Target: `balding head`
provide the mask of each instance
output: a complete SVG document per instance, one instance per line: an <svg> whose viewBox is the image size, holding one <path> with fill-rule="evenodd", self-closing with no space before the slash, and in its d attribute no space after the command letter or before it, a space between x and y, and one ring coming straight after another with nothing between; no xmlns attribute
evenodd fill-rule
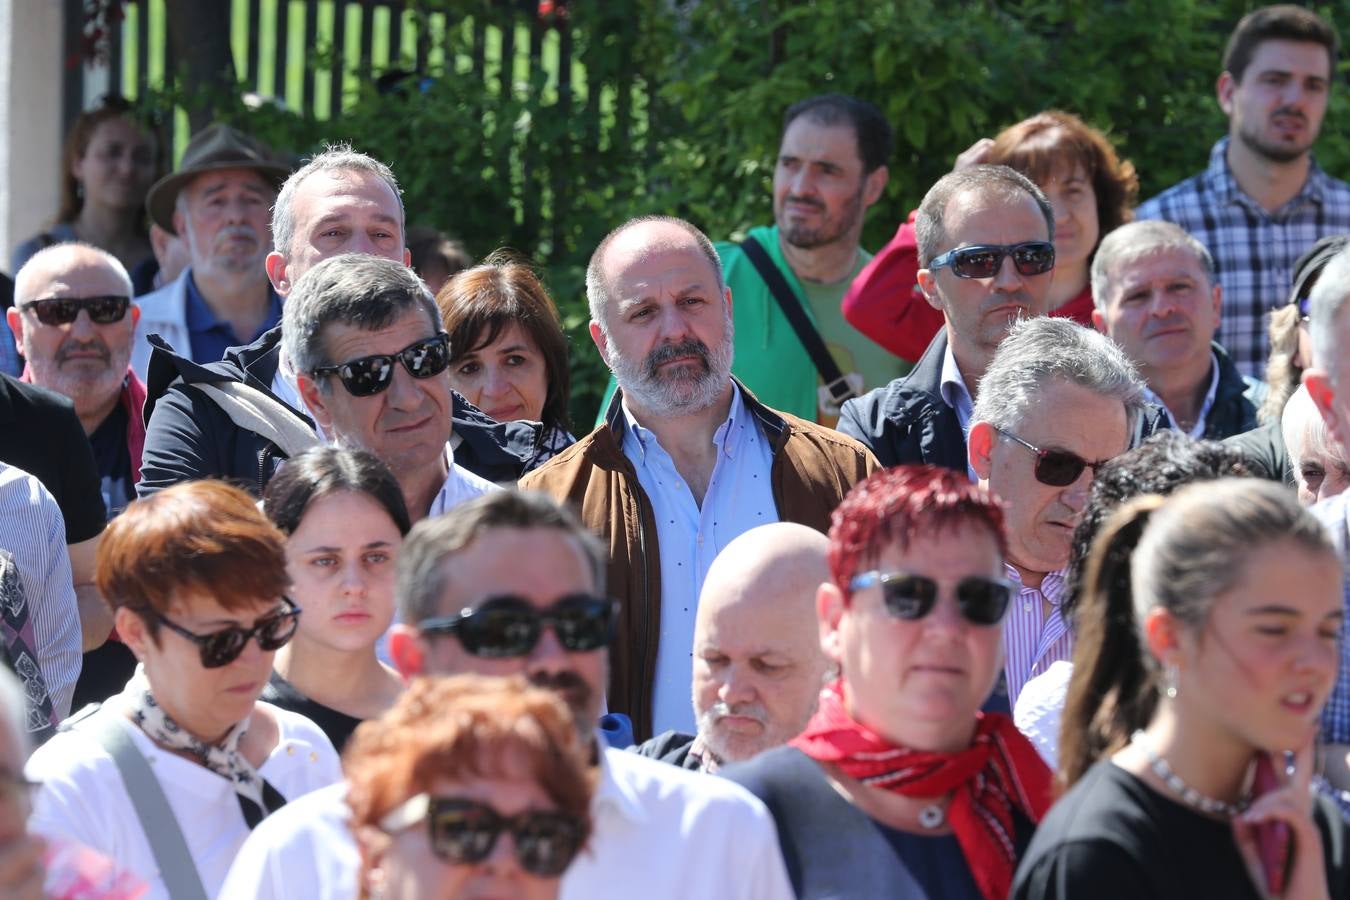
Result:
<svg viewBox="0 0 1350 900"><path fill-rule="evenodd" d="M830 577L826 557L828 542L824 535L796 523L775 523L750 530L727 545L711 565L699 599L694 641L693 701L704 745L721 761L738 761L787 742L799 733L813 713L829 665L820 648L815 608L815 589Z"/></svg>

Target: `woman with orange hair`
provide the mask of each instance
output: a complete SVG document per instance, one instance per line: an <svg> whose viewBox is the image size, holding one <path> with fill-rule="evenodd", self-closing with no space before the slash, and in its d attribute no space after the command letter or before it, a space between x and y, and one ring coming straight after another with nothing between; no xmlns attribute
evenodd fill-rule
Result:
<svg viewBox="0 0 1350 900"><path fill-rule="evenodd" d="M399 898L511 897L520 900L557 900L561 876L583 846L591 828L590 807L593 783L570 712L558 696L521 680L467 676L416 680L389 714L359 726L346 754L351 824L363 852L362 897Z"/></svg>
<svg viewBox="0 0 1350 900"><path fill-rule="evenodd" d="M1049 290L1051 315L1071 318L1090 327L1093 307L1089 277L1090 261L1102 237L1131 218L1139 183L1132 163L1120 160L1106 135L1069 113L1051 109L1012 125L993 139L983 138L957 158L955 169L977 164L1006 165L1024 174L1045 192L1055 212L1055 257L1054 279ZM896 355L912 362L918 360L944 322L942 313L929 304L917 286L918 256L913 212L888 245L871 260L854 281L842 302L843 314L854 327Z"/></svg>
<svg viewBox="0 0 1350 900"><path fill-rule="evenodd" d="M254 825L287 801L340 779L337 755L321 730L306 718L257 701L271 673L273 653L292 637L301 611L289 600L284 536L257 510L253 497L220 481L187 482L130 505L104 532L97 557L97 586L114 610L115 627L140 664L125 688L94 713L72 717L73 728L62 731L33 755L24 774L41 785L29 826L37 833L84 844L151 884L149 898L215 897L236 853Z"/></svg>

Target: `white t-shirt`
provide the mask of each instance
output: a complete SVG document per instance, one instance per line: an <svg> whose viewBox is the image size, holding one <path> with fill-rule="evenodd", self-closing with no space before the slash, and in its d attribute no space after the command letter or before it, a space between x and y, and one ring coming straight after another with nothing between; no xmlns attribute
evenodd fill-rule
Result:
<svg viewBox="0 0 1350 900"><path fill-rule="evenodd" d="M691 897L724 900L791 900L793 893L778 846L775 824L762 803L740 786L714 776L700 774L608 747L604 752L600 784L592 805L595 827L588 846L562 877L561 900L640 896L645 900L686 900ZM345 786L313 793L261 822L240 851L220 896L278 900L304 895L309 900L353 900L358 896L359 852L346 823Z"/></svg>
<svg viewBox="0 0 1350 900"><path fill-rule="evenodd" d="M76 728L56 735L32 755L25 768L26 777L42 783L29 824L31 831L42 835L67 838L93 848L152 885L148 897L170 900L149 844L115 762L90 732ZM216 897L234 857L250 833L232 787L225 778L185 758L163 751L127 719L119 719L157 777L181 830L208 897ZM330 741L312 721L298 714L269 706L279 727L279 743L257 771L289 801L341 780L340 760Z"/></svg>
<svg viewBox="0 0 1350 900"><path fill-rule="evenodd" d="M1073 670L1072 661L1060 660L1052 663L1046 671L1028 681L1018 696L1014 711L1014 724L1029 739L1052 770L1056 768L1061 719Z"/></svg>

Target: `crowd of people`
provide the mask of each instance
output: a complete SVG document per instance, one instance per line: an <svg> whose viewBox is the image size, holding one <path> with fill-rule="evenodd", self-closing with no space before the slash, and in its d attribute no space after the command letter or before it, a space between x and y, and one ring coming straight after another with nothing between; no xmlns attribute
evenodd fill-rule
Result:
<svg viewBox="0 0 1350 900"><path fill-rule="evenodd" d="M894 134L872 103L836 93L804 98L786 108L773 182L773 223L716 244L695 223L660 214L618 223L592 252L585 280L592 348L570 343L554 300L528 257L500 250L476 265L456 240L407 221L395 161L332 145L296 167L228 124L203 129L168 174L153 133L128 104L109 100L74 123L65 153L61 211L13 254L14 294L0 336L0 897L213 898L811 898L1350 897L1350 671L1344 643L1350 582L1350 323L1350 188L1312 160L1340 51L1332 24L1301 6L1254 10L1233 28L1215 91L1230 124L1202 172L1138 206L1138 174L1103 132L1067 111L1048 110L973 143L875 256L860 246L864 216L886 190ZM571 359L595 351L613 375L593 429L569 418Z"/></svg>

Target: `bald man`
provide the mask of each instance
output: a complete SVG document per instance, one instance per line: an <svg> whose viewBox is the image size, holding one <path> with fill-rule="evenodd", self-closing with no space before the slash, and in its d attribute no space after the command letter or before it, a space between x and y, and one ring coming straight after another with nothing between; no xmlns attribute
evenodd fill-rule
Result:
<svg viewBox="0 0 1350 900"><path fill-rule="evenodd" d="M816 588L829 578L826 536L806 526L784 522L752 528L728 544L711 564L698 601L693 650L693 706L698 728L697 736L669 730L638 747L639 753L689 769L712 773L722 764L745 760L796 737L815 711L819 692L827 678L829 662L821 651L815 609Z"/></svg>

